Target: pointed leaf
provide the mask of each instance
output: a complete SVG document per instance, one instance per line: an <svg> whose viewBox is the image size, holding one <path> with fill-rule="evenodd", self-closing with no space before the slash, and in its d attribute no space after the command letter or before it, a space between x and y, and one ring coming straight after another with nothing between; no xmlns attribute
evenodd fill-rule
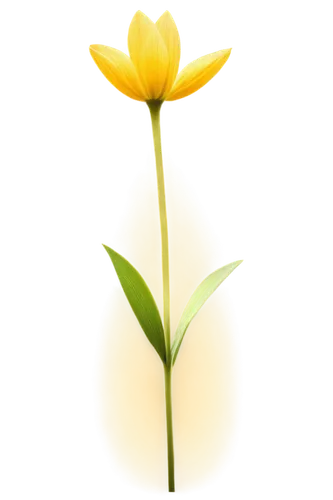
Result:
<svg viewBox="0 0 333 500"><path fill-rule="evenodd" d="M164 331L160 315L157 306L149 289L142 277L130 263L119 254L105 245L103 245L110 257L126 296L142 328L148 339L155 349L164 363L166 359L166 353Z"/></svg>
<svg viewBox="0 0 333 500"><path fill-rule="evenodd" d="M206 301L218 287L231 273L235 269L244 261L239 260L225 266L217 270L211 274L200 284L191 297L183 313L177 328L172 346L171 353L172 364L174 364L183 339L187 329L190 323L195 316Z"/></svg>

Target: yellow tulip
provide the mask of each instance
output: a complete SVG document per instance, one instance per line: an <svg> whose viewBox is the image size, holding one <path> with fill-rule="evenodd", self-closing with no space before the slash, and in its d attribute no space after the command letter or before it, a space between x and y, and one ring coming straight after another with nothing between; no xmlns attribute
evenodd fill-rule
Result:
<svg viewBox="0 0 333 500"><path fill-rule="evenodd" d="M128 39L128 46L130 56L116 49L102 45L90 45L90 52L96 64L107 79L120 91L133 99L140 101L172 101L188 96L201 88L218 73L229 57L231 49L221 50L202 57L188 64L183 70L178 73L180 57L180 40L177 28L171 15L167 10L154 24L142 11L137 11L133 18L129 28Z"/></svg>
<svg viewBox="0 0 333 500"><path fill-rule="evenodd" d="M137 8L128 23L124 50L107 43L94 42L87 45L87 52L93 64L111 87L128 99L146 106L150 122L154 168L139 176L131 190L128 207L115 238L117 249L141 275L155 298L163 325L165 358L159 358L141 329L122 286L113 288L104 311L99 332L94 375L95 417L104 448L116 472L131 486L152 493L185 493L201 489L215 481L230 461L235 448L239 426L241 394L241 362L236 320L230 299L225 289L217 289L190 324L175 366L172 365L175 332L183 310L198 284L219 265L221 256L218 244L196 199L179 172L163 155L162 132L162 111L164 103L180 102L203 90L223 69L232 56L234 47L225 47L196 57L182 67L183 47L181 31L171 11L166 9L153 21L144 10Z"/></svg>

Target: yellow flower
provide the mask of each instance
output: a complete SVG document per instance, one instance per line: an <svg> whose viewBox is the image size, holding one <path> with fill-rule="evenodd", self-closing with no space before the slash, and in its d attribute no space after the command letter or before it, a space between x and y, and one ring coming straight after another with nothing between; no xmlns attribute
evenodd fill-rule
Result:
<svg viewBox="0 0 333 500"><path fill-rule="evenodd" d="M137 11L133 18L129 28L128 39L129 56L119 50L102 45L90 45L90 52L96 64L107 79L120 91L133 99L140 101L172 101L188 96L202 87L217 74L229 57L231 49L222 50L202 57L190 63L178 74L180 55L180 41L178 31L171 14L167 11L154 24L142 11Z"/></svg>

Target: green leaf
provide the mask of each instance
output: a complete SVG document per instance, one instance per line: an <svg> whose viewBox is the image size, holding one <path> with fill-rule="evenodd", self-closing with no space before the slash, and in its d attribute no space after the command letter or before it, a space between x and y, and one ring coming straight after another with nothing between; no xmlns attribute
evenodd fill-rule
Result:
<svg viewBox="0 0 333 500"><path fill-rule="evenodd" d="M192 320L207 300L218 287L243 261L239 260L229 264L217 270L211 274L200 284L191 297L183 313L177 328L172 345L171 354L172 364L174 364L183 339L187 329Z"/></svg>
<svg viewBox="0 0 333 500"><path fill-rule="evenodd" d="M148 339L155 349L164 363L166 360L166 352L164 331L160 315L157 306L151 293L147 285L142 277L130 263L119 254L105 245L103 245L110 257L126 296L142 328Z"/></svg>

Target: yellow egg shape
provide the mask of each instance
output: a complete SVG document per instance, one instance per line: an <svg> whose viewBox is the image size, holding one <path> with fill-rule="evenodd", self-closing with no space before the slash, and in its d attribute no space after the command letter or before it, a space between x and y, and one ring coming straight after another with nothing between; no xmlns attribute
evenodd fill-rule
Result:
<svg viewBox="0 0 333 500"><path fill-rule="evenodd" d="M134 488L150 493L167 494L167 455L163 364L141 329L119 285L115 286L109 296L100 323L94 370L95 419L104 449L114 470L122 480ZM212 296L192 321L186 333L172 373L172 391L176 493L184 494L204 488L215 481L232 459L238 439L241 408L241 357L235 313L226 288L221 287ZM171 317L171 340L186 303L197 285L220 264L221 254L217 240L194 194L181 173L172 163L171 159L166 159L166 187L170 241ZM145 278L162 313L160 243L156 189L154 171L139 174L130 190L128 205L115 237L116 248L132 262Z"/></svg>

